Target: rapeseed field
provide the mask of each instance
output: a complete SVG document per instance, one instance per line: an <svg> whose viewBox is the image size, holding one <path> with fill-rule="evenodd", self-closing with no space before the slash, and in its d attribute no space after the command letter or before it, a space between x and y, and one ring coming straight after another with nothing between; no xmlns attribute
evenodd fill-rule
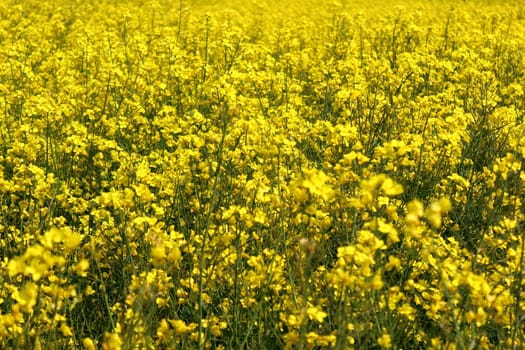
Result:
<svg viewBox="0 0 525 350"><path fill-rule="evenodd" d="M380 0L376 1L104 0L7 0L0 3L0 349L521 349L525 347L525 196L525 11L521 1Z"/></svg>

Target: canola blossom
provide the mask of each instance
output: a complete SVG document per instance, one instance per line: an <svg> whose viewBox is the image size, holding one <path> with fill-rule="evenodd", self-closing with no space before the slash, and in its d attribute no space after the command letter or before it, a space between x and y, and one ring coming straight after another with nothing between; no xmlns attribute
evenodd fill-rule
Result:
<svg viewBox="0 0 525 350"><path fill-rule="evenodd" d="M0 349L518 349L525 347L525 209L523 205L525 182L525 12L520 1L464 0L325 1L109 0L3 1L0 8Z"/></svg>

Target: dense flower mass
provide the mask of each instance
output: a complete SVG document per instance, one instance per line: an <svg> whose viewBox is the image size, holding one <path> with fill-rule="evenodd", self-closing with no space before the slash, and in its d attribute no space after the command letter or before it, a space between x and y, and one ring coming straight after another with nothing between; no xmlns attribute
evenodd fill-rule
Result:
<svg viewBox="0 0 525 350"><path fill-rule="evenodd" d="M0 3L0 348L29 349L492 349L525 347L525 195L525 95L525 12L520 1L465 0L325 1L108 0L6 1Z"/></svg>

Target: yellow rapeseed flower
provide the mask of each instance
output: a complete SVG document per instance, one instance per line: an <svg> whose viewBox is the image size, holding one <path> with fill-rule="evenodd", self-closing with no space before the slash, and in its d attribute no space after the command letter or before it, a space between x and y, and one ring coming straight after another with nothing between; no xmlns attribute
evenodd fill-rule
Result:
<svg viewBox="0 0 525 350"><path fill-rule="evenodd" d="M403 189L402 185L396 182L390 178L386 178L382 184L381 185L381 190L388 196L395 196L399 195L403 193Z"/></svg>
<svg viewBox="0 0 525 350"><path fill-rule="evenodd" d="M322 323L323 321L328 315L326 312L322 311L322 309L316 306L312 307L309 307L307 310L307 314L309 319L314 320L319 323Z"/></svg>
<svg viewBox="0 0 525 350"><path fill-rule="evenodd" d="M83 346L86 350L95 350L96 348L94 341L90 338L86 337L87 338L84 338L82 342Z"/></svg>
<svg viewBox="0 0 525 350"><path fill-rule="evenodd" d="M382 348L389 349L392 347L392 341L391 337L388 333L384 332L383 333L377 340L378 343Z"/></svg>
<svg viewBox="0 0 525 350"><path fill-rule="evenodd" d="M13 292L13 297L17 302L20 307L20 310L24 312L31 313L33 309L36 304L38 295L38 285L32 282L28 282L20 290Z"/></svg>

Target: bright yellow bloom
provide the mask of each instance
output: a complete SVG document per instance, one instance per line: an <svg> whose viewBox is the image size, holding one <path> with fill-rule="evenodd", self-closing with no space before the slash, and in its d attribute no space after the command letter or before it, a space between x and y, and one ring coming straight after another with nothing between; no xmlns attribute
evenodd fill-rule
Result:
<svg viewBox="0 0 525 350"><path fill-rule="evenodd" d="M314 320L319 323L322 323L323 321L328 315L326 312L322 311L322 309L316 306L314 307L309 307L307 310L307 314L309 319Z"/></svg>
<svg viewBox="0 0 525 350"><path fill-rule="evenodd" d="M83 345L86 350L95 350L96 348L94 341L90 338L84 338L82 342Z"/></svg>
<svg viewBox="0 0 525 350"><path fill-rule="evenodd" d="M382 348L389 349L392 347L392 343L391 336L387 333L384 332L377 340L378 343Z"/></svg>
<svg viewBox="0 0 525 350"><path fill-rule="evenodd" d="M104 336L104 341L102 345L102 349L105 350L120 350L122 347L122 342L123 344L121 337L116 333L106 333Z"/></svg>
<svg viewBox="0 0 525 350"><path fill-rule="evenodd" d="M20 307L21 311L29 313L33 311L34 306L36 305L38 294L38 287L35 283L29 282L23 286L20 290L13 293L13 297L17 302Z"/></svg>
<svg viewBox="0 0 525 350"><path fill-rule="evenodd" d="M61 322L60 327L60 332L66 337L72 337L73 335L73 333L71 327L68 326L66 322Z"/></svg>
<svg viewBox="0 0 525 350"><path fill-rule="evenodd" d="M330 200L333 196L334 192L332 188L328 182L330 178L323 172L319 170L313 169L304 169L305 178L301 184L312 194L320 197L326 201Z"/></svg>
<svg viewBox="0 0 525 350"><path fill-rule="evenodd" d="M403 193L403 189L402 185L394 181L390 178L386 178L382 184L381 186L381 190L388 196L395 196L399 195Z"/></svg>

